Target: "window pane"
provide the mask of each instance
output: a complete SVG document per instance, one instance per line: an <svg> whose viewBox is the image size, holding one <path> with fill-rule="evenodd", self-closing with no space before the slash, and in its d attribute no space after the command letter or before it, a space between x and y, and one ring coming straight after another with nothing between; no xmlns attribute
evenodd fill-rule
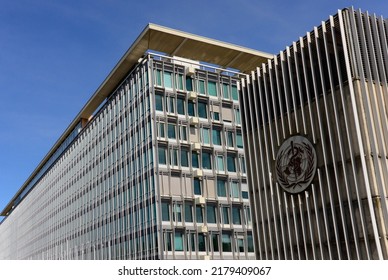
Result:
<svg viewBox="0 0 388 280"><path fill-rule="evenodd" d="M188 151L184 150L181 150L181 166L188 167L189 167L188 158Z"/></svg>
<svg viewBox="0 0 388 280"><path fill-rule="evenodd" d="M211 161L211 157L210 153L204 152L202 154L202 168L207 169L212 169Z"/></svg>
<svg viewBox="0 0 388 280"><path fill-rule="evenodd" d="M246 191L242 191L242 198L244 199L248 199L249 197L248 192Z"/></svg>
<svg viewBox="0 0 388 280"><path fill-rule="evenodd" d="M182 220L182 205L178 204L174 204L174 221L179 222L183 221Z"/></svg>
<svg viewBox="0 0 388 280"><path fill-rule="evenodd" d="M223 82L222 86L223 90L223 97L227 99L229 99L230 96L229 91L229 86L228 84L224 84Z"/></svg>
<svg viewBox="0 0 388 280"><path fill-rule="evenodd" d="M217 96L217 87L216 82L212 81L208 81L208 94L211 96Z"/></svg>
<svg viewBox="0 0 388 280"><path fill-rule="evenodd" d="M228 171L232 172L236 172L236 170L235 157L231 155L228 155L227 158L227 165Z"/></svg>
<svg viewBox="0 0 388 280"><path fill-rule="evenodd" d="M169 213L169 204L166 202L162 202L162 221L168 221L170 220Z"/></svg>
<svg viewBox="0 0 388 280"><path fill-rule="evenodd" d="M161 111L163 111L163 97L162 95L156 94L155 97L155 106L156 110Z"/></svg>
<svg viewBox="0 0 388 280"><path fill-rule="evenodd" d="M206 251L206 246L205 237L203 233L199 233L198 236L198 251L202 252L205 251Z"/></svg>
<svg viewBox="0 0 388 280"><path fill-rule="evenodd" d="M183 125L181 125L180 128L179 133L180 131L180 136L179 134L180 140L186 141L187 139L187 126Z"/></svg>
<svg viewBox="0 0 388 280"><path fill-rule="evenodd" d="M200 195L202 194L201 189L201 182L200 180L195 178L194 181L194 194L196 195Z"/></svg>
<svg viewBox="0 0 388 280"><path fill-rule="evenodd" d="M186 87L187 91L192 91L193 89L192 82L192 78L190 77L186 77Z"/></svg>
<svg viewBox="0 0 388 280"><path fill-rule="evenodd" d="M223 252L230 252L232 251L231 240L230 234L222 234L222 248Z"/></svg>
<svg viewBox="0 0 388 280"><path fill-rule="evenodd" d="M237 124L241 124L241 119L239 109L235 109L234 111L235 115L235 123Z"/></svg>
<svg viewBox="0 0 388 280"><path fill-rule="evenodd" d="M203 223L203 219L202 208L201 206L196 206L196 222L199 223Z"/></svg>
<svg viewBox="0 0 388 280"><path fill-rule="evenodd" d="M164 82L164 87L171 88L172 88L172 73L170 72L165 72L163 73L164 75L163 74Z"/></svg>
<svg viewBox="0 0 388 280"><path fill-rule="evenodd" d="M239 187L237 182L231 182L231 196L234 198L239 198Z"/></svg>
<svg viewBox="0 0 388 280"><path fill-rule="evenodd" d="M244 252L244 240L242 239L237 239L237 244L239 251L240 252Z"/></svg>
<svg viewBox="0 0 388 280"><path fill-rule="evenodd" d="M159 164L166 164L166 149L162 147L159 147L158 150Z"/></svg>
<svg viewBox="0 0 388 280"><path fill-rule="evenodd" d="M221 145L221 131L216 129L214 129L212 130L213 144L216 145Z"/></svg>
<svg viewBox="0 0 388 280"><path fill-rule="evenodd" d="M234 147L234 133L231 131L227 131L228 142L228 146L230 147Z"/></svg>
<svg viewBox="0 0 388 280"><path fill-rule="evenodd" d="M239 148L243 148L243 139L241 133L237 133L236 137L237 143L237 147Z"/></svg>
<svg viewBox="0 0 388 280"><path fill-rule="evenodd" d="M171 96L169 97L170 103L169 108L169 112L174 113L175 113L175 98Z"/></svg>
<svg viewBox="0 0 388 280"><path fill-rule="evenodd" d="M213 241L213 251L217 252L218 251L219 251L218 236L218 234L214 234L212 235L213 239L212 237Z"/></svg>
<svg viewBox="0 0 388 280"><path fill-rule="evenodd" d="M192 209L192 205L188 203L186 203L185 206L185 221L188 222L193 222Z"/></svg>
<svg viewBox="0 0 388 280"><path fill-rule="evenodd" d="M210 129L206 128L202 128L202 138L203 144L210 144Z"/></svg>
<svg viewBox="0 0 388 280"><path fill-rule="evenodd" d="M202 102L198 102L198 116L202 118L207 118L207 104Z"/></svg>
<svg viewBox="0 0 388 280"><path fill-rule="evenodd" d="M229 218L229 208L227 207L222 207L222 212L223 222L224 224L228 224L230 223Z"/></svg>
<svg viewBox="0 0 388 280"><path fill-rule="evenodd" d="M232 96L233 100L237 100L238 102L238 92L237 87L236 85L232 85Z"/></svg>
<svg viewBox="0 0 388 280"><path fill-rule="evenodd" d="M168 138L172 139L176 139L176 135L175 126L174 124L168 124Z"/></svg>
<svg viewBox="0 0 388 280"><path fill-rule="evenodd" d="M241 219L240 212L240 208L236 207L232 207L232 214L233 224L241 225Z"/></svg>
<svg viewBox="0 0 388 280"><path fill-rule="evenodd" d="M194 103L190 101L188 103L188 115L191 116L196 116L195 111Z"/></svg>
<svg viewBox="0 0 388 280"><path fill-rule="evenodd" d="M184 99L178 98L177 101L177 110L178 114L184 115L185 113L185 104Z"/></svg>
<svg viewBox="0 0 388 280"><path fill-rule="evenodd" d="M192 167L197 168L199 168L199 157L197 153L193 152L192 155Z"/></svg>
<svg viewBox="0 0 388 280"><path fill-rule="evenodd" d="M175 251L183 251L183 240L182 233L180 232L176 232L175 234L174 245Z"/></svg>
<svg viewBox="0 0 388 280"><path fill-rule="evenodd" d="M198 92L202 94L205 94L205 82L203 80L199 80L198 83Z"/></svg>
<svg viewBox="0 0 388 280"><path fill-rule="evenodd" d="M213 205L207 205L207 222L210 223L216 223L216 221L215 206Z"/></svg>
<svg viewBox="0 0 388 280"><path fill-rule="evenodd" d="M164 138L165 136L165 124L163 123L159 123L159 137L160 137Z"/></svg>
<svg viewBox="0 0 388 280"><path fill-rule="evenodd" d="M218 180L217 183L217 195L220 197L226 197L226 188L225 181L221 180Z"/></svg>
<svg viewBox="0 0 388 280"><path fill-rule="evenodd" d="M163 71L160 70L156 70L155 77L156 81L155 82L157 85L162 86L161 72Z"/></svg>
<svg viewBox="0 0 388 280"><path fill-rule="evenodd" d="M185 89L183 87L183 76L182 74L178 74L177 79L178 83L177 87L179 87L177 88L181 90Z"/></svg>
<svg viewBox="0 0 388 280"><path fill-rule="evenodd" d="M219 112L213 112L213 120L219 121L220 120L220 116Z"/></svg>
<svg viewBox="0 0 388 280"><path fill-rule="evenodd" d="M252 234L248 234L247 237L248 248L248 252L254 252L254 250L253 239Z"/></svg>
<svg viewBox="0 0 388 280"><path fill-rule="evenodd" d="M224 157L222 155L218 155L217 158L217 165L218 171L222 171L226 170L224 168Z"/></svg>

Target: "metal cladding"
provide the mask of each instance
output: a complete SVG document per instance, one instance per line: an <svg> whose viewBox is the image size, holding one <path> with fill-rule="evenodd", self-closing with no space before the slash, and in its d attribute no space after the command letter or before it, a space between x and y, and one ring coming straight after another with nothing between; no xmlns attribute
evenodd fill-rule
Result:
<svg viewBox="0 0 388 280"><path fill-rule="evenodd" d="M258 259L388 259L388 211L387 202L388 180L388 120L388 98L387 75L388 69L387 20L349 8L343 10L304 36L241 81L241 107L243 122L243 133L255 236L255 248ZM313 149L303 142L311 142Z"/></svg>

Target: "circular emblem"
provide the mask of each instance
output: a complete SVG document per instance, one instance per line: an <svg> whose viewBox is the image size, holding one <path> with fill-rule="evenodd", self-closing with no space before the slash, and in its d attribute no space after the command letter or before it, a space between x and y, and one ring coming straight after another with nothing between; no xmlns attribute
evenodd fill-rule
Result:
<svg viewBox="0 0 388 280"><path fill-rule="evenodd" d="M315 149L308 139L302 136L292 136L283 143L278 151L275 164L277 181L282 188L286 191L293 194L299 193L305 190L311 183L314 177L317 165L317 161Z"/></svg>

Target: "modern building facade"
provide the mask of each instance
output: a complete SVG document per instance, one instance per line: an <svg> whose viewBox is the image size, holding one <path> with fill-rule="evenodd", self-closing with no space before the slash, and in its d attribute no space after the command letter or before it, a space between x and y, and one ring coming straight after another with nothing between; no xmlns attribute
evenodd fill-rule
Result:
<svg viewBox="0 0 388 280"><path fill-rule="evenodd" d="M144 30L11 201L1 213L5 218L0 226L0 259L255 259L249 196L245 167L238 88L239 80L257 65L267 60L272 55L150 24ZM238 69L242 72L233 71L229 68Z"/></svg>
<svg viewBox="0 0 388 280"><path fill-rule="evenodd" d="M387 203L388 181L388 76L387 19L348 8L340 11L269 61L263 64L242 81L242 95L241 106L245 152L247 159L248 184L251 190L251 200L257 259L388 259L388 208Z"/></svg>

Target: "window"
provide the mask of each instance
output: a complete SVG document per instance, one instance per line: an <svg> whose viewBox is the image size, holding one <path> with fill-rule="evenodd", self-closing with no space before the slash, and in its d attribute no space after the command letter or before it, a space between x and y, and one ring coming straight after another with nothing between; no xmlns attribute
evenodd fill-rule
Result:
<svg viewBox="0 0 388 280"><path fill-rule="evenodd" d="M211 158L211 154L207 152L202 152L202 168L205 169L212 169Z"/></svg>
<svg viewBox="0 0 388 280"><path fill-rule="evenodd" d="M206 242L205 238L206 238L204 234L202 233L198 233L198 251L202 252L205 251L206 251Z"/></svg>
<svg viewBox="0 0 388 280"><path fill-rule="evenodd" d="M188 115L191 116L196 116L195 109L195 107L194 102L190 101L188 101Z"/></svg>
<svg viewBox="0 0 388 280"><path fill-rule="evenodd" d="M199 80L198 83L198 92L201 94L205 94L205 81L201 80Z"/></svg>
<svg viewBox="0 0 388 280"><path fill-rule="evenodd" d="M237 147L239 148L243 148L243 139L241 133L237 132L236 139L237 143Z"/></svg>
<svg viewBox="0 0 388 280"><path fill-rule="evenodd" d="M165 123L158 123L158 136L162 138L165 138Z"/></svg>
<svg viewBox="0 0 388 280"><path fill-rule="evenodd" d="M227 131L227 145L230 147L234 147L234 132L230 131Z"/></svg>
<svg viewBox="0 0 388 280"><path fill-rule="evenodd" d="M198 102L198 116L202 118L207 118L207 104L203 102Z"/></svg>
<svg viewBox="0 0 388 280"><path fill-rule="evenodd" d="M203 211L202 213L203 209L202 211L203 208L201 206L197 205L196 208L196 222L199 223L203 223Z"/></svg>
<svg viewBox="0 0 388 280"><path fill-rule="evenodd" d="M233 182L232 180L231 185L231 197L234 198L239 198L239 187L237 182Z"/></svg>
<svg viewBox="0 0 388 280"><path fill-rule="evenodd" d="M212 81L208 81L208 94L211 96L217 96L217 86L216 82Z"/></svg>
<svg viewBox="0 0 388 280"><path fill-rule="evenodd" d="M170 72L163 72L164 86L165 87L170 88L174 87L172 85L172 73Z"/></svg>
<svg viewBox="0 0 388 280"><path fill-rule="evenodd" d="M182 205L180 204L174 204L174 221L177 222L182 222Z"/></svg>
<svg viewBox="0 0 388 280"><path fill-rule="evenodd" d="M194 178L194 195L202 195L201 180L200 180L196 178Z"/></svg>
<svg viewBox="0 0 388 280"><path fill-rule="evenodd" d="M220 208L222 209L222 214L223 224L226 225L230 224L229 213L229 207L224 207Z"/></svg>
<svg viewBox="0 0 388 280"><path fill-rule="evenodd" d="M155 109L158 111L163 111L163 96L159 94L156 94L155 97Z"/></svg>
<svg viewBox="0 0 388 280"><path fill-rule="evenodd" d="M175 251L183 251L183 236L181 232L175 232L174 247Z"/></svg>
<svg viewBox="0 0 388 280"><path fill-rule="evenodd" d="M246 191L242 191L242 198L244 199L248 199L249 197L248 192Z"/></svg>
<svg viewBox="0 0 388 280"><path fill-rule="evenodd" d="M232 155L228 155L227 158L227 168L229 172L236 172L236 168L235 157Z"/></svg>
<svg viewBox="0 0 388 280"><path fill-rule="evenodd" d="M183 141L187 141L187 126L185 125L180 125L179 128L179 139Z"/></svg>
<svg viewBox="0 0 388 280"><path fill-rule="evenodd" d="M186 79L186 87L187 91L193 91L193 81L191 77L187 76Z"/></svg>
<svg viewBox="0 0 388 280"><path fill-rule="evenodd" d="M177 110L178 114L185 115L185 100L181 98L177 98Z"/></svg>
<svg viewBox="0 0 388 280"><path fill-rule="evenodd" d="M169 203L167 202L162 202L162 221L170 221L169 207Z"/></svg>
<svg viewBox="0 0 388 280"><path fill-rule="evenodd" d="M232 88L232 96L233 100L234 100L238 101L238 92L237 87L236 85L232 85L231 90Z"/></svg>
<svg viewBox="0 0 388 280"><path fill-rule="evenodd" d="M220 120L220 116L219 112L212 112L213 116L213 120L218 121Z"/></svg>
<svg viewBox="0 0 388 280"><path fill-rule="evenodd" d="M232 214L233 224L241 225L241 221L240 208L238 207L233 206L232 209Z"/></svg>
<svg viewBox="0 0 388 280"><path fill-rule="evenodd" d="M230 234L222 234L222 248L223 252L232 252L231 239L231 238Z"/></svg>
<svg viewBox="0 0 388 280"><path fill-rule="evenodd" d="M248 252L254 252L253 238L251 233L248 233L247 238L248 248Z"/></svg>
<svg viewBox="0 0 388 280"><path fill-rule="evenodd" d="M212 132L213 144L216 145L221 145L221 131L216 129L213 129Z"/></svg>
<svg viewBox="0 0 388 280"><path fill-rule="evenodd" d="M172 139L176 139L176 134L175 125L173 124L168 124L168 138Z"/></svg>
<svg viewBox="0 0 388 280"><path fill-rule="evenodd" d="M241 120L240 113L239 109L234 109L235 121L236 124L241 124Z"/></svg>
<svg viewBox="0 0 388 280"><path fill-rule="evenodd" d="M192 204L191 204L187 202L185 204L185 222L193 222L192 208Z"/></svg>
<svg viewBox="0 0 388 280"><path fill-rule="evenodd" d="M166 164L166 148L162 147L159 147L158 150L159 164Z"/></svg>
<svg viewBox="0 0 388 280"><path fill-rule="evenodd" d="M244 252L244 240L242 238L238 238L237 241L237 245L239 253L240 252Z"/></svg>
<svg viewBox="0 0 388 280"><path fill-rule="evenodd" d="M239 159L240 159L240 164L241 168L240 169L242 173L246 173L245 163L245 159L242 155Z"/></svg>
<svg viewBox="0 0 388 280"><path fill-rule="evenodd" d="M226 193L226 182L222 180L217 180L217 196L221 197L225 197L227 196Z"/></svg>
<svg viewBox="0 0 388 280"><path fill-rule="evenodd" d="M216 223L216 207L213 205L207 205L207 223Z"/></svg>
<svg viewBox="0 0 388 280"><path fill-rule="evenodd" d="M230 97L229 88L229 84L227 84L223 83L222 86L223 96L225 99L229 99Z"/></svg>
<svg viewBox="0 0 388 280"><path fill-rule="evenodd" d="M218 234L214 234L213 232L212 236L213 246L213 251L218 252L219 250L219 243L218 239L219 235Z"/></svg>
<svg viewBox="0 0 388 280"><path fill-rule="evenodd" d="M189 167L188 156L188 152L187 150L183 150L182 148L181 153L181 166L185 167Z"/></svg>
<svg viewBox="0 0 388 280"><path fill-rule="evenodd" d="M161 73L163 71L159 70L156 70L155 73L155 84L159 86L162 86L162 82Z"/></svg>
<svg viewBox="0 0 388 280"><path fill-rule="evenodd" d="M201 129L202 131L202 143L205 144L210 144L210 129L208 128L203 128Z"/></svg>
<svg viewBox="0 0 388 280"><path fill-rule="evenodd" d="M192 155L192 167L195 168L199 168L199 155L197 153L193 152Z"/></svg>
<svg viewBox="0 0 388 280"><path fill-rule="evenodd" d="M168 112L172 114L176 113L175 112L175 99L176 101L175 97L171 96L169 96L166 100L166 107ZM167 104L167 102L169 99L169 104Z"/></svg>
<svg viewBox="0 0 388 280"><path fill-rule="evenodd" d="M169 232L165 232L165 241L166 239L165 243L166 241L165 246L166 246L165 250L170 251L172 250L171 243L171 233Z"/></svg>
<svg viewBox="0 0 388 280"><path fill-rule="evenodd" d="M177 87L179 90L183 90L184 89L183 84L183 75L181 74L179 74L176 76L177 80Z"/></svg>
<svg viewBox="0 0 388 280"><path fill-rule="evenodd" d="M224 164L224 159L223 155L217 155L217 167L218 171L225 171Z"/></svg>

